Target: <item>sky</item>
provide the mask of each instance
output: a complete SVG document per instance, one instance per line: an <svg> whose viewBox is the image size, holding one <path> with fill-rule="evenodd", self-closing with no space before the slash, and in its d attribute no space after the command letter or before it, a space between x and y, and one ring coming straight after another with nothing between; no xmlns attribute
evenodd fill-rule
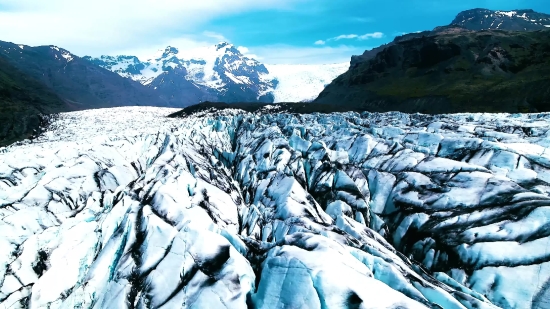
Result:
<svg viewBox="0 0 550 309"><path fill-rule="evenodd" d="M509 10L527 8L550 14L550 0L334 0L0 0L0 40L33 46L42 45L55 45L66 49L79 56L90 56L127 54L146 59L156 51L169 45L184 50L197 50L201 47L226 41L238 46L241 51L265 63L272 64L309 64L349 62L351 55L362 54L364 50L374 48L390 41L399 34L432 29L437 26L449 24L460 11L475 8L485 8L497 10Z"/></svg>

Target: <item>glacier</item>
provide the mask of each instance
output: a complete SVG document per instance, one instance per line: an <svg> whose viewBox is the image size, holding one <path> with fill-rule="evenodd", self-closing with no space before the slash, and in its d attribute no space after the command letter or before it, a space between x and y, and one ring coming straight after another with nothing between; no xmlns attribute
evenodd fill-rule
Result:
<svg viewBox="0 0 550 309"><path fill-rule="evenodd" d="M326 64L308 64L304 65L292 64L265 64L268 71L268 77L278 81L277 86L269 90L274 94L274 103L287 102L310 102L316 99L319 93L323 91L326 85L330 84L337 77L347 71L349 67L349 62L344 63ZM300 88L295 86L300 84Z"/></svg>
<svg viewBox="0 0 550 309"><path fill-rule="evenodd" d="M44 134L0 150L0 308L488 308L550 308L550 114L475 114L431 115L392 113L291 114L269 106L253 114L236 109L205 111L181 118L165 117L178 109L143 107L129 107L62 113L54 117Z"/></svg>

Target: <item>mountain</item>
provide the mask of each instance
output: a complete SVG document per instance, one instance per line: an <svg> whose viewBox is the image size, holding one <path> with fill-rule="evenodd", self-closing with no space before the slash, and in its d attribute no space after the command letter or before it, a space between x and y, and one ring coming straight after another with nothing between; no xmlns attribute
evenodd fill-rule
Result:
<svg viewBox="0 0 550 309"><path fill-rule="evenodd" d="M337 78L321 92L315 102L325 104L345 104L354 110L419 112L428 113L467 112L515 112L550 111L550 29L546 28L534 31L470 30L460 26L446 26L437 28L433 31L401 37L380 49L376 55L369 53L367 57L355 62L347 72Z"/></svg>
<svg viewBox="0 0 550 309"><path fill-rule="evenodd" d="M89 56L84 58L95 64L123 76L139 82L155 90L164 99L169 101L172 106L185 106L205 101L242 102L262 102L266 103L290 101L310 101L314 99L326 84L344 72L345 68L343 64L325 65L267 65L244 55L233 45L225 42L220 43L191 54L179 51L176 47L168 47L162 50L158 51L156 55L145 61L140 61L136 56L102 56L95 58ZM302 87L295 87L298 81Z"/></svg>
<svg viewBox="0 0 550 309"><path fill-rule="evenodd" d="M498 11L483 9L474 9L465 11L459 13L450 25L438 27L430 31L424 31L397 36L392 42L370 50L365 51L362 55L352 56L350 64L352 68L358 63L372 59L380 52L386 48L403 41L443 33L450 29L454 29L458 27L473 31L488 30L525 31L543 30L550 27L550 15L536 12L532 10Z"/></svg>
<svg viewBox="0 0 550 309"><path fill-rule="evenodd" d="M176 47L169 47L160 51L152 58L142 63L137 57L129 56L102 56L98 58L84 57L92 63L139 82L155 90L163 98L167 100L174 106L185 106L208 100L218 100L230 102L246 101L273 102L274 98L268 91L274 87L276 82L268 78L268 72L265 66L256 60L246 57L234 45L222 42L210 48L201 50L201 54L191 59L186 59Z"/></svg>
<svg viewBox="0 0 550 309"><path fill-rule="evenodd" d="M78 57L66 50L55 46L45 46L33 47L0 41L0 55L4 56L13 67L37 80L47 87L66 102L70 110L134 105L167 106L168 104L153 91L136 82L122 78L118 75L92 64L88 61Z"/></svg>
<svg viewBox="0 0 550 309"><path fill-rule="evenodd" d="M35 134L44 120L41 115L56 113L63 111L67 111L68 107L63 100L50 89L37 80L20 71L11 64L4 56L0 56L0 147L7 145L21 138L27 138Z"/></svg>
<svg viewBox="0 0 550 309"><path fill-rule="evenodd" d="M539 13L532 10L498 11L483 9L475 9L464 11L458 14L451 24L460 26L470 30L498 30L521 31L529 31L542 30L545 28L550 28L550 14Z"/></svg>
<svg viewBox="0 0 550 309"><path fill-rule="evenodd" d="M480 114L434 115L387 113L294 114L277 112L273 105L267 104L255 113L233 109L202 112L181 117L164 117L177 109L134 107L91 110L60 114L36 143L8 147L0 150L0 246L0 308L330 308L485 309L550 308L549 230L550 222L550 155L547 151L550 120L547 114Z"/></svg>

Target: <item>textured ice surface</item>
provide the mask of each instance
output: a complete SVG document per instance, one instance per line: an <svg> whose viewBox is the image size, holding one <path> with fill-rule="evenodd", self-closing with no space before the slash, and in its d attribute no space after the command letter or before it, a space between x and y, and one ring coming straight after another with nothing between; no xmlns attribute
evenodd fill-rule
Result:
<svg viewBox="0 0 550 309"><path fill-rule="evenodd" d="M310 115L271 114L266 110L254 115L237 110L204 113L181 119L164 118L171 109L134 107L96 110L61 114L39 139L0 149L0 308L500 308L550 308L550 152L550 115L494 115L488 114L428 116L395 113Z"/></svg>

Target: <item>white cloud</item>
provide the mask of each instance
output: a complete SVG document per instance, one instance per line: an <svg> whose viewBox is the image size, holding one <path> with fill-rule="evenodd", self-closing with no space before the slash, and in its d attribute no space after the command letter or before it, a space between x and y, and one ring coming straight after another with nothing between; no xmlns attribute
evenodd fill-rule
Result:
<svg viewBox="0 0 550 309"><path fill-rule="evenodd" d="M197 54L200 54L205 48L217 44L220 40L200 35L186 35L178 38L169 39L165 41L138 47L130 46L126 48L117 49L107 52L102 52L102 54L117 55L129 55L136 56L142 60L146 60L157 57L159 52L160 53L168 46L176 47L180 51L180 55L192 57ZM101 55L98 53L91 56L96 56Z"/></svg>
<svg viewBox="0 0 550 309"><path fill-rule="evenodd" d="M294 3L306 0L227 0L221 5L219 0L184 1L179 0L67 0L0 0L0 7L5 10L0 12L0 29L10 29L1 33L0 40L10 41L29 45L57 45L65 48L78 55L90 54L95 55L111 53L122 50L140 50L154 46L161 46L172 40L192 40L205 41L220 40L223 35L201 29L207 23L214 18L248 11L271 9L290 9ZM200 35L189 35L195 33Z"/></svg>
<svg viewBox="0 0 550 309"><path fill-rule="evenodd" d="M255 59L266 64L325 64L349 62L352 55L357 55L362 54L366 49L370 49L373 47L357 47L342 45L334 47L327 46L307 47L299 47L282 44L250 47L240 46L236 47L241 53L247 57ZM115 55L121 54L137 56L140 60L146 60L157 57L164 50L167 45L175 47L179 49L179 56L186 59L197 58L206 55L216 42L198 41L190 39L178 39L170 41L166 44L140 50L132 50L113 53Z"/></svg>
<svg viewBox="0 0 550 309"><path fill-rule="evenodd" d="M243 46L238 46L237 49L238 50L245 56L249 58L254 58L252 59L260 60L261 56L260 58L258 55L251 53L249 49L247 47Z"/></svg>
<svg viewBox="0 0 550 309"><path fill-rule="evenodd" d="M375 32L373 33L369 33L362 35L357 38L360 40L366 40L371 38L378 39L379 39L385 36L384 35L382 32Z"/></svg>
<svg viewBox="0 0 550 309"><path fill-rule="evenodd" d="M336 41L344 39L353 39L358 37L358 35L354 34L350 34L346 35L340 35L336 37L328 39L330 40L334 40Z"/></svg>
<svg viewBox="0 0 550 309"><path fill-rule="evenodd" d="M242 46L238 46L237 49L238 50L243 54L247 54L249 53L249 49L246 47Z"/></svg>
<svg viewBox="0 0 550 309"><path fill-rule="evenodd" d="M374 19L369 17L353 17L349 18L350 21L360 23L369 23L374 22Z"/></svg>
<svg viewBox="0 0 550 309"><path fill-rule="evenodd" d="M218 40L220 42L229 42L229 41L226 37L221 34L215 32L209 31L203 31L203 33L202 33L204 36Z"/></svg>
<svg viewBox="0 0 550 309"><path fill-rule="evenodd" d="M260 57L256 58L256 59L268 64L324 64L349 62L352 55L358 55L363 53L366 49L370 49L372 47L357 47L342 45L334 47L327 46L311 47L298 47L280 44L276 45L253 47L249 47L250 50Z"/></svg>
<svg viewBox="0 0 550 309"><path fill-rule="evenodd" d="M337 41L346 39L350 39L367 40L372 38L377 39L384 37L384 34L381 32L372 32L374 33L369 33L361 35L353 34L345 34L341 35L331 38L327 39L327 41Z"/></svg>
<svg viewBox="0 0 550 309"><path fill-rule="evenodd" d="M152 58L157 50L163 50L168 45L178 48L182 57L191 57L201 54L206 46L211 46L221 41L231 42L234 38L226 37L226 33L220 33L208 30L208 25L213 19L234 14L270 9L287 10L293 9L296 3L313 0L227 0L221 5L219 0L204 0L198 1L180 0L5 0L0 0L0 29L10 29L0 34L0 40L29 45L58 45L80 56L88 55L97 56L104 54L116 55L120 54L135 55L144 60ZM327 40L318 40L315 47L298 47L286 45L272 45L257 47L239 46L239 50L246 56L271 64L283 63L332 63L349 62L351 55L362 53L366 48L349 47L344 45L335 47L324 46Z"/></svg>
<svg viewBox="0 0 550 309"><path fill-rule="evenodd" d="M348 40L352 39L363 40L367 40L372 38L375 39L379 39L384 37L384 34L381 32L374 32L372 33L367 33L362 35L352 34L344 34L324 40L319 40L314 43L316 45L324 45L327 43L325 42L333 41Z"/></svg>

